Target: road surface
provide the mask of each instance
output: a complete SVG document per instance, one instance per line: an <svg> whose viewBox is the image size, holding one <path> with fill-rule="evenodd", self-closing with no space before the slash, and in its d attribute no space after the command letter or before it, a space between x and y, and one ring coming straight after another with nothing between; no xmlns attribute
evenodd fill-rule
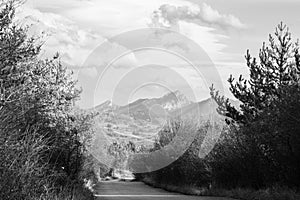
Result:
<svg viewBox="0 0 300 200"><path fill-rule="evenodd" d="M161 189L153 188L144 184L140 182L128 182L110 181L105 182L100 182L95 188L95 195L97 200L233 200L228 198L214 197L202 197L182 195L165 191Z"/></svg>

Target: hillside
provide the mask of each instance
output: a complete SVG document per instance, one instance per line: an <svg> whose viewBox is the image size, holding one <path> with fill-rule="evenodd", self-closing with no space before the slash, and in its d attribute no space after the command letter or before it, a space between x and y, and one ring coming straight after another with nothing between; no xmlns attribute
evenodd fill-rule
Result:
<svg viewBox="0 0 300 200"><path fill-rule="evenodd" d="M216 111L217 105L212 99L208 99L198 102L192 102L183 94L179 91L175 91L166 94L158 98L148 98L140 99L123 106L114 105L112 101L107 101L95 107L94 111L98 113L96 120L97 125L106 136L108 140L115 141L132 141L138 144L142 144L147 146L152 144L156 137L158 132L159 132L167 121L173 118L179 119L191 118L196 119L199 121L205 121L210 120L214 121L222 118ZM236 101L232 101L234 105L238 105Z"/></svg>

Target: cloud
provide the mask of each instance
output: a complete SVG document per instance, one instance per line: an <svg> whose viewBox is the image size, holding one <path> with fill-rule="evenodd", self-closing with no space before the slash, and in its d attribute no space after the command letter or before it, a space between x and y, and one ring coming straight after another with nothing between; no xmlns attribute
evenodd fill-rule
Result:
<svg viewBox="0 0 300 200"><path fill-rule="evenodd" d="M230 14L222 14L218 11L214 9L209 5L204 3L200 5L186 6L188 5L182 6L176 6L168 4L160 5L159 9L153 12L152 23L157 26L158 25L167 27L178 26L178 22L181 21L192 22L201 25L207 25L216 26L224 28L228 28L243 29L247 26L241 22L238 18Z"/></svg>
<svg viewBox="0 0 300 200"><path fill-rule="evenodd" d="M240 22L238 19L230 15L222 15L205 4L200 6L182 1L176 1L164 0L155 0L145 3L137 0L133 0L127 3L119 0L111 0L114 2L83 1L67 0L67 3L56 0L51 2L44 0L37 1L31 0L24 8L22 14L28 22L34 24L32 29L34 33L38 35L43 31L49 33L44 49L47 57L51 56L58 51L65 56L61 57L65 62L71 65L81 65L94 49L106 39L125 30L143 27L147 27L147 23L151 18L151 14L155 9L159 8L152 17L152 23L159 23L165 27L169 25L176 26L176 30L194 39L198 37L205 38L205 40L196 39L210 55L217 55L213 57L219 57L224 47L220 40L224 39L223 36L214 32L214 28L201 25L200 22L205 21L215 25L222 23L226 25L236 23L236 27ZM129 55L124 59L122 58L115 67L118 68L129 67L135 63L133 55ZM130 12L124 12L124 10L130 10ZM70 3L71 7L66 6ZM97 16L101 13L101 17ZM198 36L194 37L195 33Z"/></svg>
<svg viewBox="0 0 300 200"><path fill-rule="evenodd" d="M226 43L225 45L222 41L227 40L228 36L216 33L214 28L207 27L198 25L190 22L181 21L178 23L180 27L180 32L185 35L189 38L196 42L199 46L203 48L203 49L213 61L215 61L229 57L231 57L227 54L223 52L226 47Z"/></svg>
<svg viewBox="0 0 300 200"><path fill-rule="evenodd" d="M92 67L88 68L80 68L80 73L82 73L82 75L92 78L96 78L98 73L97 69L95 67Z"/></svg>
<svg viewBox="0 0 300 200"><path fill-rule="evenodd" d="M43 50L44 57L50 57L58 51L63 55L62 60L73 66L81 66L93 50L105 40L124 31L147 27L147 22L151 17L152 11L157 8L163 3L169 3L170 0L155 0L147 2L142 2L139 0L133 0L126 2L119 0L104 1L90 0L68 0L64 1L56 0L51 1L45 0L28 0L22 7L18 14L18 18L23 20L23 23L32 25L30 31L34 35L39 35L42 33L47 33L46 41ZM133 55L127 55L126 58L122 58L114 67L119 68L128 67L135 63ZM173 0L175 5L179 5L178 2L182 5L181 0ZM118 51L119 46L112 44L116 49L111 51ZM124 61L123 65L121 61Z"/></svg>
<svg viewBox="0 0 300 200"><path fill-rule="evenodd" d="M117 69L120 68L131 68L136 66L137 65L137 61L134 53L132 52L129 53L125 55L120 57L112 66L113 67Z"/></svg>
<svg viewBox="0 0 300 200"><path fill-rule="evenodd" d="M86 57L95 46L105 39L102 36L91 30L87 29L83 29L78 26L75 22L59 14L55 13L47 12L43 12L26 4L20 8L17 14L17 20L23 25L30 25L29 34L32 35L39 36L45 34L45 43L43 47L43 57L52 57L58 51L62 56L63 61L70 65L75 65L80 66Z"/></svg>
<svg viewBox="0 0 300 200"><path fill-rule="evenodd" d="M196 73L190 68L179 68L173 65L180 63L173 55L168 56L160 51L151 54L147 50L144 54L137 51L131 52L125 47L118 43L113 42L110 38L125 31L148 27L149 23L156 27L170 27L182 34L193 40L201 46L213 60L219 61L230 56L223 54L224 50L227 46L223 41L228 39L225 32L218 32L220 27L231 28L242 28L246 26L237 18L231 15L223 15L206 4L197 5L184 0L153 0L149 1L131 0L127 1L119 0L102 1L92 0L55 0L51 1L47 0L28 0L24 6L23 12L21 18L26 18L27 22L33 25L31 30L33 34L39 35L42 31L48 33L49 35L44 46L45 57L52 56L55 52L59 51L63 62L71 69L77 72L79 82L83 87L84 92L82 96L82 102L86 105L92 105L95 99L100 102L109 99L117 80L122 78L128 71L144 64L166 64L166 66L173 66L174 74L172 79L168 77L167 83L185 91L187 89L182 87L186 85L193 88L199 85L203 85L199 76L192 76ZM163 43L166 44L166 49L173 51L185 53L189 51L189 46L173 38L164 37ZM95 92L95 88L99 76L105 66L115 59L118 58L112 65L103 79L104 86ZM149 76L156 75L148 72L137 75L127 80L134 84L138 84L139 79L143 80ZM171 74L168 70L155 70L156 74L163 80ZM175 78L175 72L187 80L188 84L184 85ZM97 51L96 49L105 40L107 44L103 51ZM92 57L87 64L83 62L87 61L88 56ZM125 56L117 57L119 55L123 55L124 52L128 52ZM133 41L137 43L139 38ZM198 94L202 94L198 86L199 90ZM95 51L95 55L91 54Z"/></svg>

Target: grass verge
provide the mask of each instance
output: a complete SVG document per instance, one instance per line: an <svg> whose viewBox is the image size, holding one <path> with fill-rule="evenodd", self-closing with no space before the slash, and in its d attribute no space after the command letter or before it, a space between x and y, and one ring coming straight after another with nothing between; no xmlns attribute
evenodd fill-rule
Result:
<svg viewBox="0 0 300 200"><path fill-rule="evenodd" d="M51 193L46 193L37 198L31 198L34 200L94 200L95 198L92 191L88 188L85 186L81 184L75 184L75 185L68 187L62 188L59 192Z"/></svg>
<svg viewBox="0 0 300 200"><path fill-rule="evenodd" d="M144 178L142 181L146 184L154 187L163 189L167 191L180 193L187 195L204 196L227 197L235 199L246 200L300 200L300 194L295 190L290 189L288 188L278 187L256 190L250 189L246 189L238 188L229 190L217 188L208 189L206 188L199 188L185 185L181 186L165 184L159 184L155 182L148 178Z"/></svg>

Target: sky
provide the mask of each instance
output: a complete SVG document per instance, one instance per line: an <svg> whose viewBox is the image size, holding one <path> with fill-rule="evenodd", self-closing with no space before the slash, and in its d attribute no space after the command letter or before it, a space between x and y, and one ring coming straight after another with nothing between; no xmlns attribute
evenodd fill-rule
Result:
<svg viewBox="0 0 300 200"><path fill-rule="evenodd" d="M228 97L233 98L229 91L227 80L231 73L235 78L241 74L247 77L248 73L244 58L247 49L256 57L263 42L268 40L268 34L273 33L276 25L282 21L288 25L295 40L300 37L300 20L298 12L300 7L300 1L294 0L253 0L249 1L233 0L220 1L214 0L63 0L27 0L27 2L18 9L17 17L21 22L30 26L30 34L37 35L43 35L45 41L41 57L51 57L58 51L61 56L61 60L69 69L73 71L83 91L81 99L78 104L84 108L92 107L110 99L118 105L123 105L140 98L158 97L168 92L178 90L194 101L199 101L209 97L209 87L213 82L219 90ZM150 33L154 29L162 29L162 32ZM156 36L160 40L151 40Z"/></svg>

